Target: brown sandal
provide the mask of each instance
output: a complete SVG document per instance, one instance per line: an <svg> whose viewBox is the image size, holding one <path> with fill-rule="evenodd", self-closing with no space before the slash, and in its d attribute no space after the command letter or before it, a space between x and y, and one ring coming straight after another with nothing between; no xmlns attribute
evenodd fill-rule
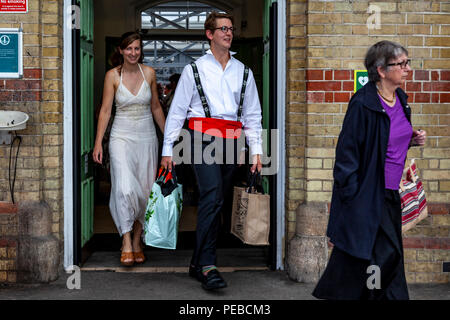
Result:
<svg viewBox="0 0 450 320"><path fill-rule="evenodd" d="M141 251L137 252L133 252L134 256L135 262L140 264L141 263L145 262L146 258L145 260L145 256L143 252L144 251Z"/></svg>
<svg viewBox="0 0 450 320"><path fill-rule="evenodd" d="M122 265L127 266L131 266L134 264L135 260L133 252L122 252L121 255L120 261Z"/></svg>

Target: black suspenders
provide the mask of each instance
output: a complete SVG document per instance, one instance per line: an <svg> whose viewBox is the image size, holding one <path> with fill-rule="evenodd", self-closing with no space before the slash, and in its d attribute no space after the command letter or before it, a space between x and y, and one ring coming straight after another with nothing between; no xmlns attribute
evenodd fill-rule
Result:
<svg viewBox="0 0 450 320"><path fill-rule="evenodd" d="M205 114L206 117L209 118L211 117L210 110L203 90L200 79L197 66L196 66L195 62L192 62L191 64L193 71L194 77L196 84L197 89L200 97ZM242 86L239 107L238 112L237 121L240 121L242 114L243 109L243 105L247 83L249 73L249 69L248 66L245 66Z"/></svg>

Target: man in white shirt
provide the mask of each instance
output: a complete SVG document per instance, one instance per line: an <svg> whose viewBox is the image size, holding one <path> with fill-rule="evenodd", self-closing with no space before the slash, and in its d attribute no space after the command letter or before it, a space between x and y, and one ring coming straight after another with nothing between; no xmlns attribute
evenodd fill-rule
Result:
<svg viewBox="0 0 450 320"><path fill-rule="evenodd" d="M161 164L165 168L172 169L173 144L177 140L185 120L189 120L192 150L202 144L201 151L220 137L224 137L229 131L241 126L246 136L252 158L251 172L262 169L261 159L262 151L261 128L261 108L253 73L239 61L232 57L234 53L229 51L233 37L233 16L214 12L206 18L205 30L211 49L192 65L187 65L181 75L166 122ZM206 163L202 157L201 163L191 163L199 189L199 196L196 238L196 244L188 273L202 282L202 287L207 290L223 288L227 286L216 267L216 244L220 222L220 214L224 204L224 195L230 193L232 177L236 164L236 157L232 165L225 161L211 164ZM198 134L198 124L200 124L200 130L205 136L209 133L210 137L202 141L194 140L194 130ZM220 134L205 132L205 128L217 129ZM236 152L236 140L234 140L234 152ZM200 77L198 83L194 76Z"/></svg>

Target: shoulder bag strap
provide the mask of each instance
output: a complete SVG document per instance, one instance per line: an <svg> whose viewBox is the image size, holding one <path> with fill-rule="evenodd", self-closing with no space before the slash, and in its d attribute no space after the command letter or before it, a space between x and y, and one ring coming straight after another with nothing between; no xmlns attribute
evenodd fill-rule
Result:
<svg viewBox="0 0 450 320"><path fill-rule="evenodd" d="M210 111L205 95L201 84L197 66L196 66L195 62L192 62L191 64L193 71L195 81L198 92L200 96L201 101L204 111L206 117L209 118L211 117L210 112Z"/></svg>

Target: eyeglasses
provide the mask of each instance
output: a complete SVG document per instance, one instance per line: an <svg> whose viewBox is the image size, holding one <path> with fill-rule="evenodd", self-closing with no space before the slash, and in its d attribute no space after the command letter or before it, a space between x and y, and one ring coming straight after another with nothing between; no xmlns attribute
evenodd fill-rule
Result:
<svg viewBox="0 0 450 320"><path fill-rule="evenodd" d="M389 66L397 66L397 65L401 66L402 69L406 68L407 64L409 67L411 64L411 59L409 59L396 63L391 63L386 65Z"/></svg>
<svg viewBox="0 0 450 320"><path fill-rule="evenodd" d="M229 29L232 33L233 33L235 29L233 28L235 27L233 27L221 26L223 27L215 28L212 30L216 30L220 29L223 33L227 33Z"/></svg>

